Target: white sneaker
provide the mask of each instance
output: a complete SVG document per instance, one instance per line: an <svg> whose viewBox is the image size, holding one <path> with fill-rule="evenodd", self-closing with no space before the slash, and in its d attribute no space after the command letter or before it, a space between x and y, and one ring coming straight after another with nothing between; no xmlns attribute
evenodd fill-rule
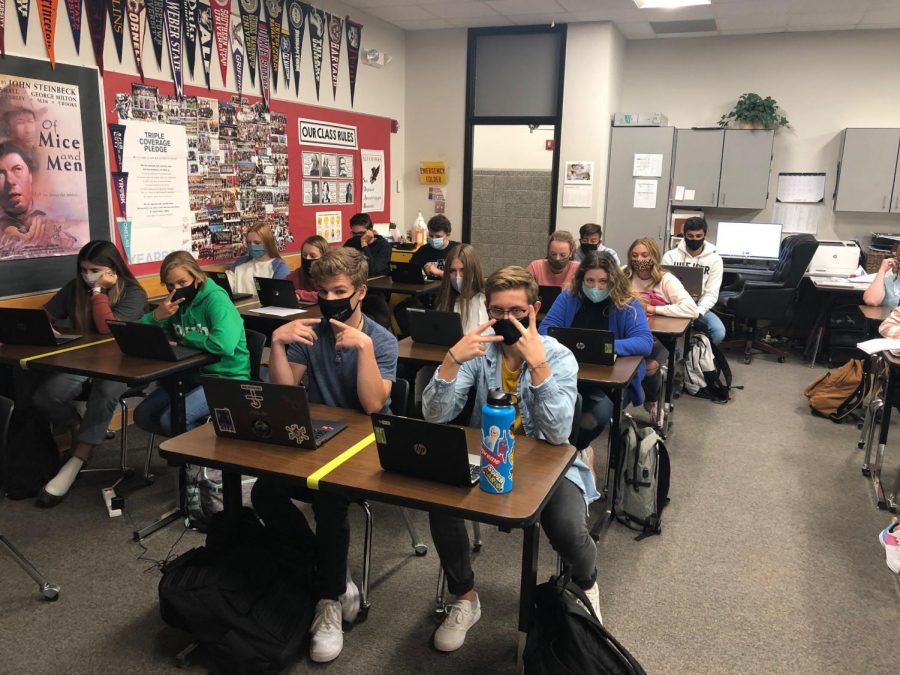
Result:
<svg viewBox="0 0 900 675"><path fill-rule="evenodd" d="M345 591L339 598L342 614L343 622L352 623L356 620L361 604L361 595L357 586L349 577L348 579Z"/></svg>
<svg viewBox="0 0 900 675"><path fill-rule="evenodd" d="M900 527L894 522L879 533L879 540L884 548L886 556L886 562L891 571L896 574L900 574Z"/></svg>
<svg viewBox="0 0 900 675"><path fill-rule="evenodd" d="M434 645L437 650L443 652L449 652L457 650L463 645L467 632L481 617L480 601L477 596L474 601L458 600L448 604L446 610L447 615L441 625L434 633Z"/></svg>
<svg viewBox="0 0 900 675"><path fill-rule="evenodd" d="M343 634L341 620L341 603L335 600L322 599L316 604L315 615L310 631L311 635L310 652L311 660L318 663L330 662L341 653L343 645Z"/></svg>
<svg viewBox="0 0 900 675"><path fill-rule="evenodd" d="M584 591L600 623L602 624L602 616L599 607L599 588L597 583L595 582L590 589L585 589Z"/></svg>

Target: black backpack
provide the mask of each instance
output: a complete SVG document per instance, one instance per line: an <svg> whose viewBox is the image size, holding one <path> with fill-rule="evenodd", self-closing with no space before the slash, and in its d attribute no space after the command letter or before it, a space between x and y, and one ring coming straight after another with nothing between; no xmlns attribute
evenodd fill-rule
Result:
<svg viewBox="0 0 900 675"><path fill-rule="evenodd" d="M251 510L243 508L237 522L226 529L226 513L216 513L210 520L206 546L190 550L164 566L159 588L160 612L163 619L169 625L189 632L199 643L215 672L240 674L278 673L300 658L305 650L315 605L311 589L313 546L306 547L306 555L295 545L290 548L270 537Z"/></svg>
<svg viewBox="0 0 900 675"><path fill-rule="evenodd" d="M525 673L529 675L558 675L564 673L624 675L643 675L645 671L629 652L609 632L601 623L583 590L571 581L567 575L551 577L549 581L536 587L532 615L523 656Z"/></svg>
<svg viewBox="0 0 900 675"><path fill-rule="evenodd" d="M690 347L684 362L684 389L689 393L697 397L711 400L717 403L726 403L731 399L730 390L735 389L743 389L743 386L734 386L732 372L727 358L722 350L711 342L705 334L697 333L691 337Z"/></svg>
<svg viewBox="0 0 900 675"><path fill-rule="evenodd" d="M5 461L2 467L2 476L0 482L4 487L9 498L17 500L35 497L44 485L56 475L59 470L59 453L51 432L49 423L37 409L33 407L15 407L10 424Z"/></svg>

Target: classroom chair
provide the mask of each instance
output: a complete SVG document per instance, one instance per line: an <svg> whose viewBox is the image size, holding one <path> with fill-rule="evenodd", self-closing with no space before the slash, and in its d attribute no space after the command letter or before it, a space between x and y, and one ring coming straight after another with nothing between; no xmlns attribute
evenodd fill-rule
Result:
<svg viewBox="0 0 900 675"><path fill-rule="evenodd" d="M24 555L0 532L0 544L7 553L37 584L45 600L53 602L59 598L60 586L48 582ZM0 476L5 476L5 465L9 427L15 405L12 399L0 396L0 468L4 469ZM0 500L5 498L5 487L0 484Z"/></svg>

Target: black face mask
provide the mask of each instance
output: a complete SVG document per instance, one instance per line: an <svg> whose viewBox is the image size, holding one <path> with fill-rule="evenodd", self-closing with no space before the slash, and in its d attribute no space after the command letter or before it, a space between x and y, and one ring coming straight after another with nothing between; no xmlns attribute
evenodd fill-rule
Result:
<svg viewBox="0 0 900 675"><path fill-rule="evenodd" d="M318 303L322 316L323 323L330 325L329 320L333 318L340 322L344 322L352 315L355 310L351 305L351 297L330 300L320 299Z"/></svg>
<svg viewBox="0 0 900 675"><path fill-rule="evenodd" d="M522 337L521 333L511 320L507 319L498 319L492 327L496 335L503 337L503 343L507 345L513 345ZM527 329L529 326L529 317L526 316L518 320L523 327Z"/></svg>
<svg viewBox="0 0 900 675"><path fill-rule="evenodd" d="M196 296L199 290L195 283L187 286L177 289L174 294L171 301L174 302L184 297L184 302L180 305L188 305Z"/></svg>
<svg viewBox="0 0 900 675"><path fill-rule="evenodd" d="M315 261L312 259L302 259L301 264L301 269L305 277L308 278L311 276L311 269L312 265Z"/></svg>
<svg viewBox="0 0 900 675"><path fill-rule="evenodd" d="M593 251L598 250L600 244L581 243L580 246L581 250L585 255Z"/></svg>
<svg viewBox="0 0 900 675"><path fill-rule="evenodd" d="M696 251L701 249L705 242L705 238L703 239L684 239L687 248L692 251Z"/></svg>

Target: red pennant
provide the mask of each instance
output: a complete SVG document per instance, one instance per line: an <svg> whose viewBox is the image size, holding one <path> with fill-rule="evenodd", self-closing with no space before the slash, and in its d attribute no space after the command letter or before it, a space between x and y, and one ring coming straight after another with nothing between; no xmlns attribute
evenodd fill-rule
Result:
<svg viewBox="0 0 900 675"><path fill-rule="evenodd" d="M85 4L88 21L88 26L91 37L94 54L97 65L101 75L104 73L104 65L103 60L105 36L106 32L106 8L104 0L85 0Z"/></svg>
<svg viewBox="0 0 900 675"><path fill-rule="evenodd" d="M227 73L229 49L229 37L231 9L231 0L211 0L215 42L217 51L223 86L227 81Z"/></svg>
<svg viewBox="0 0 900 675"><path fill-rule="evenodd" d="M48 52L51 68L55 68L55 34L58 4L58 0L38 0L40 19L44 41Z"/></svg>
<svg viewBox="0 0 900 675"><path fill-rule="evenodd" d="M142 82L144 81L144 73L142 65L142 56L143 36L145 31L146 19L146 7L145 0L126 0L126 12L128 20L129 30L136 66Z"/></svg>

